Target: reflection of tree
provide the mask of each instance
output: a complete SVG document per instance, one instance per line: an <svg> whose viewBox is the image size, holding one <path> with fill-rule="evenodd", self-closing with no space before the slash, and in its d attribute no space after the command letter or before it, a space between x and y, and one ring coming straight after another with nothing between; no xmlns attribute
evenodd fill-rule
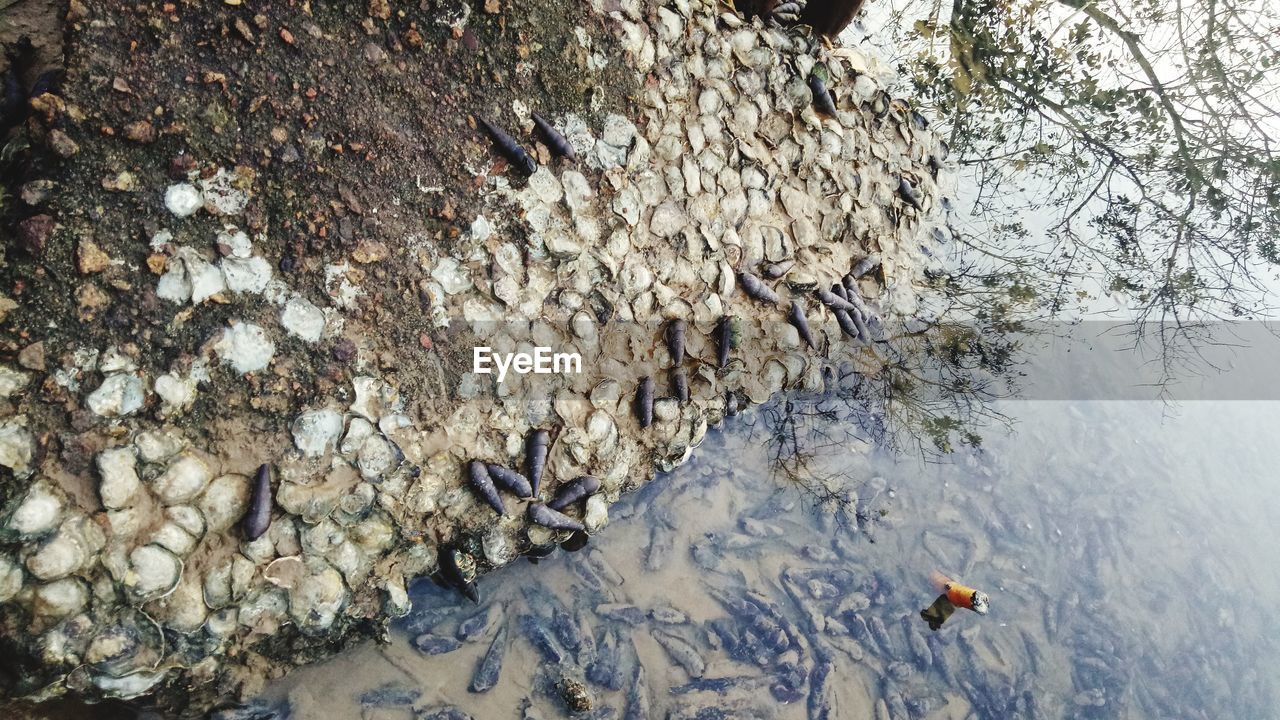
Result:
<svg viewBox="0 0 1280 720"><path fill-rule="evenodd" d="M781 487L797 489L814 504L831 512L839 524L852 527L864 526L871 518L859 513L857 488L865 478L851 478L847 471L832 467L828 459L839 459L839 453L853 439L859 437L876 437L875 430L866 428L856 420L861 417L870 418L866 405L846 399L833 402L825 396L801 396L790 399L774 401L761 408L758 423L753 423L752 432L763 430L772 475Z"/></svg>
<svg viewBox="0 0 1280 720"><path fill-rule="evenodd" d="M1274 145L1280 119L1280 6L1269 0L1225 0L1134 4L1113 0L908 0L886 31L900 30L897 46L919 96L941 119L976 190L975 212L992 231L965 239L983 250L1035 261L1047 286L1046 305L1055 312L1070 303L1080 278L1102 274L1105 291L1130 298L1140 324L1163 322L1166 342L1199 338L1200 322L1240 317L1262 310L1266 264L1280 263L1280 158ZM1049 241L1025 243L1025 217L1044 224Z"/></svg>
<svg viewBox="0 0 1280 720"><path fill-rule="evenodd" d="M773 475L784 486L797 488L815 503L835 513L843 523L855 520L861 525L874 518L865 497L858 497L867 478L851 476L846 455L852 442L859 441L894 452L916 452L927 459L954 450L956 442L976 447L982 442L978 430L993 423L1005 423L1008 419L993 408L991 402L1012 392L1017 342L1012 325L977 320L965 325L935 323L914 332L900 332L875 346L875 368L867 368L867 357L858 357L859 369L848 366L828 374L826 392L796 395L764 405L752 430L763 433Z"/></svg>

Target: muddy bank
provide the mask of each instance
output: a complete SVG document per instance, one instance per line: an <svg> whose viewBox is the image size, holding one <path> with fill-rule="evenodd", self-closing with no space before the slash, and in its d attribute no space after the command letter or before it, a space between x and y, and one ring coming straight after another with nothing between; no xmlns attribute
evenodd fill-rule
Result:
<svg viewBox="0 0 1280 720"><path fill-rule="evenodd" d="M595 532L607 522L608 503L687 458L722 415L791 387L818 387L832 362L875 371L876 349L915 308L917 280L931 263L930 248L950 237L937 214L945 148L907 104L884 95L878 63L853 49L824 47L804 28L765 27L701 2L558 4L429 3L402 8L374 2L366 6L70 7L65 81L60 90L32 99L33 116L14 132L34 149L17 173L3 277L0 459L5 467L0 621L15 670L5 681L8 696L154 697L161 705L199 710L382 629L407 608L406 579L435 571L442 546L482 572L556 540L559 533L526 521L527 504L504 492L505 518L466 485L468 460L519 469L527 436L539 428L550 434L542 500L583 474L600 479L599 494L564 510ZM542 346L581 357L582 372L506 378L471 373L474 346L506 352ZM249 540L241 527L257 467L272 467L272 522L261 538ZM472 115L504 127L532 153L539 167L529 176L494 152ZM532 132L530 110L545 114L576 152L576 162L556 158ZM652 379L652 407L635 412L644 377ZM674 322L685 324L683 353L667 342Z"/></svg>

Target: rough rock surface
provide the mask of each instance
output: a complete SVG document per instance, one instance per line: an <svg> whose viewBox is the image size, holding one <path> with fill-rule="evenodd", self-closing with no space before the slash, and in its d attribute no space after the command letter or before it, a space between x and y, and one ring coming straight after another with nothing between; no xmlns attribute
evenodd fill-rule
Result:
<svg viewBox="0 0 1280 720"><path fill-rule="evenodd" d="M552 433L541 498L581 474L599 477L607 501L687 459L731 403L760 402L788 387L821 388L824 366L842 362L875 371L874 344L915 308L917 276L929 262L945 148L905 104L882 93L883 69L856 50L824 47L802 28L765 27L703 0L595 0L590 3L529 3L489 16L474 2L425 3L382 18L322 4L299 8L73 5L63 96L21 130L46 145L57 126L81 151L46 168L56 184L43 209L57 224L41 256L10 250L2 281L16 305L3 320L0 419L0 635L6 657L15 658L5 695L140 697L198 710L231 693L253 691L268 672L327 655L406 611L406 580L435 571L441 546L456 548L484 571L558 536L527 521L524 502L507 493L502 518L464 484L470 459L520 468L526 435L539 427ZM543 346L582 357L580 374L474 375L473 347L507 351ZM240 526L257 466L273 466L274 515L267 533L247 543ZM470 119L475 113L505 127L541 165L528 179L504 161ZM851 338L818 295L875 256L880 266L847 284L859 323ZM576 149L576 164L554 158L531 133L530 109L543 113ZM688 399L676 398L664 331L677 318L687 326L682 372ZM656 381L651 425L643 427L632 410L644 376ZM564 510L599 531L608 513L598 500ZM835 117L815 113L810 75L832 89ZM109 258L81 275L75 249L86 242ZM721 368L714 332L727 317L735 345ZM780 296L776 305L747 296L743 272ZM157 137L139 145L125 129L146 117ZM815 341L810 349L789 314L795 300ZM39 341L43 370L17 359Z"/></svg>

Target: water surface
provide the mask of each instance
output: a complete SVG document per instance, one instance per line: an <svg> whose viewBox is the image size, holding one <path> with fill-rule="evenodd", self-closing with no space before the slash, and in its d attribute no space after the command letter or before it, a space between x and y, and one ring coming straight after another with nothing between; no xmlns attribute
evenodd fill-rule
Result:
<svg viewBox="0 0 1280 720"><path fill-rule="evenodd" d="M981 446L940 458L891 452L871 442L881 422L828 397L776 403L735 418L708 439L694 460L614 508L610 525L578 553L560 551L535 566L522 560L481 580L482 602L495 621L451 652L428 656L415 647L415 637L451 638L478 609L426 581L415 589L416 609L384 646L371 643L329 662L292 673L264 698L288 705L295 718L408 717L452 705L474 718L567 717L1190 717L1275 717L1277 619L1265 609L1280 592L1280 572L1269 549L1280 546L1272 473L1279 403L1199 402L1172 407L1156 402L1001 402L994 408L1014 419L1013 430L987 429ZM961 609L935 634L917 615L937 595L927 576L936 568L990 594L992 611L984 617ZM588 641L555 664L532 646L526 628L533 616L553 631L553 609ZM758 635L732 608L746 598L780 613L786 641L762 650ZM478 665L503 626L508 646L496 686L481 694L469 690ZM680 637L705 664L700 684L655 638ZM560 691L577 679L588 689L594 710L571 716ZM633 689L638 664L644 668L646 716ZM745 638L733 652L717 629Z"/></svg>

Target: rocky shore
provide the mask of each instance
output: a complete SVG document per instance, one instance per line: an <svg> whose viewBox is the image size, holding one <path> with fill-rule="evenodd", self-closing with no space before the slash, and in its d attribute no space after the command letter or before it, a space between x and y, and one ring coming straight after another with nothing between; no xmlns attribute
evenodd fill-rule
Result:
<svg viewBox="0 0 1280 720"><path fill-rule="evenodd" d="M30 100L34 112L11 136L30 144L6 209L15 230L0 271L0 645L15 660L0 692L10 697L139 698L194 713L382 629L409 609L406 580L437 571L442 548L481 574L568 535L530 522L526 503L507 493L502 517L467 483L470 460L522 471L527 436L541 428L550 438L541 499L582 475L600 479L599 492L563 510L595 533L607 523L609 502L686 460L723 415L792 387L819 388L833 363L876 372L876 350L915 309L920 278L949 234L943 217L946 147L908 103L884 93L887 70L858 50L820 42L806 27L747 20L710 1L430 2L403 4L352 5L70 5L64 83ZM509 353L543 347L581 357L581 372L498 376L473 373L474 347ZM267 531L250 541L242 529L257 468L270 466L273 506ZM480 116L509 133L538 163L531 175L504 160L477 123ZM542 114L573 148L576 161L554 156L547 135L535 133L530 112ZM669 342L673 323L683 327L682 353Z"/></svg>

